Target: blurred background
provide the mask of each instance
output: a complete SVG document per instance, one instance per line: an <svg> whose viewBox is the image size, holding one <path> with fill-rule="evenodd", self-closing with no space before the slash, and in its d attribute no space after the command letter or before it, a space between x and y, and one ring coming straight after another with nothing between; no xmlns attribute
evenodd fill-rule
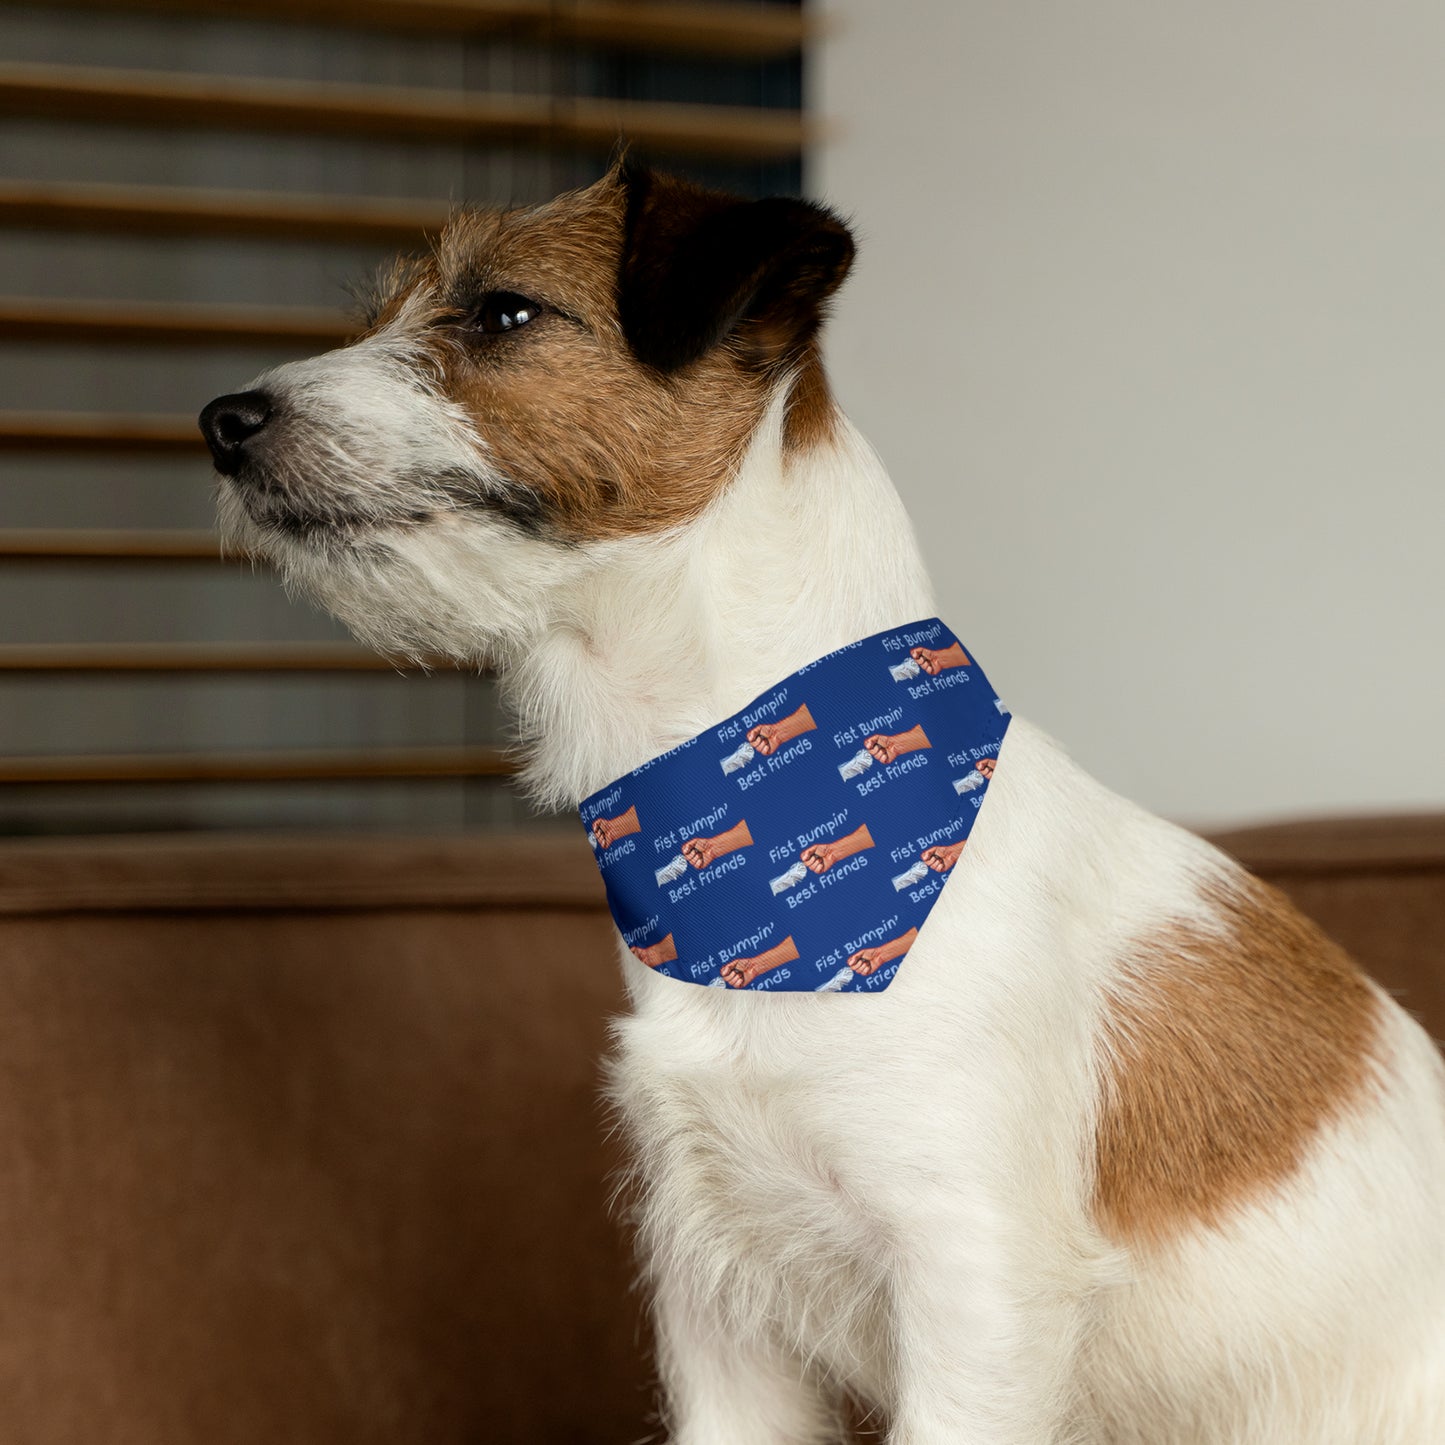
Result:
<svg viewBox="0 0 1445 1445"><path fill-rule="evenodd" d="M354 647L330 620L286 599L272 576L217 558L209 468L194 421L199 407L277 362L338 345L355 320L347 292L396 251L422 248L455 202L526 205L599 176L620 133L702 181L753 194L799 191L803 178L802 23L796 6L514 3L135 3L0 5L0 831L16 834L227 828L498 828L532 821L509 787L490 682L460 674L404 676Z"/></svg>
<svg viewBox="0 0 1445 1445"><path fill-rule="evenodd" d="M1445 1035L1445 706L1439 659L1445 580L1445 8L1406 0L1223 0L1187 8L1135 0L829 0L0 0L0 1302L0 1437L33 1445L630 1445L660 1438L646 1320L616 1189L622 1157L599 1100L609 1017L625 1006L612 925L576 819L536 816L512 789L504 726L486 676L400 674L246 563L218 558L198 409L272 364L339 344L354 322L347 291L395 251L422 248L455 203L528 204L599 175L620 132L656 161L746 194L807 193L842 209L863 243L826 347L840 400L882 452L916 522L946 616L1007 698L1115 789L1210 835L1290 896L1428 1024Z"/></svg>
<svg viewBox="0 0 1445 1445"><path fill-rule="evenodd" d="M595 178L620 127L663 163L748 194L806 191L848 213L864 245L831 327L829 354L838 394L887 460L920 528L948 618L976 645L1000 688L1108 783L1154 809L1198 826L1445 803L1445 695L1433 656L1443 608L1445 291L1436 281L1445 242L1445 110L1438 101L1445 16L1427 5L1226 5L1168 17L1126 0L1073 8L837 0L803 14L792 4L369 3L6 3L0 17L0 832L21 834L213 828L510 828L539 822L506 783L502 725L485 677L398 675L265 575L215 556L209 474L191 419L201 404L278 361L336 344L352 322L348 291L393 252L419 247L455 201L521 205Z"/></svg>
<svg viewBox="0 0 1445 1445"><path fill-rule="evenodd" d="M835 28L818 48L809 94L838 136L809 155L808 181L856 217L864 247L831 333L831 371L846 407L884 454L919 526L953 626L974 641L996 687L1109 785L1169 817L1208 826L1306 815L1439 807L1445 800L1445 693L1439 659L1445 603L1445 9L1411 0L1277 0L1174 7L1114 0L1083 4L833 0Z"/></svg>

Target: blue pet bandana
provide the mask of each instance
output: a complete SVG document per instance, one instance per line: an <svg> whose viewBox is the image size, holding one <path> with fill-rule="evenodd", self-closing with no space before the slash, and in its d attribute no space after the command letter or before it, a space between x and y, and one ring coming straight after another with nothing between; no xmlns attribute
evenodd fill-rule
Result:
<svg viewBox="0 0 1445 1445"><path fill-rule="evenodd" d="M810 663L721 724L651 760L585 800L580 807L621 937L639 959L667 978L701 985L775 991L868 992L888 987L957 861L986 794L1010 716L984 676L942 622L934 618L860 640Z"/></svg>

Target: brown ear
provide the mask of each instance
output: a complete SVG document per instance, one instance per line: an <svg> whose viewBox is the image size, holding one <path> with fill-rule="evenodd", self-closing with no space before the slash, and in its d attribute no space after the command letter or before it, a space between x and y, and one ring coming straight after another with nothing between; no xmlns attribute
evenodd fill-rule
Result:
<svg viewBox="0 0 1445 1445"><path fill-rule="evenodd" d="M618 175L626 195L626 221L618 285L619 314L625 336L637 359L667 374L689 364L729 337L736 336L749 359L761 365L783 364L798 356L821 324L827 300L845 278L854 254L853 240L842 220L824 207L786 197L747 201L623 162Z"/></svg>

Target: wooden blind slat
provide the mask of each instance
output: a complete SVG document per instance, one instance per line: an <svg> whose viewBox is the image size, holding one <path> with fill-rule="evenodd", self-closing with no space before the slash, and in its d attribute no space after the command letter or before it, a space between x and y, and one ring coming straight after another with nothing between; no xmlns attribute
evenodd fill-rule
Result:
<svg viewBox="0 0 1445 1445"><path fill-rule="evenodd" d="M0 674L151 673L270 673L285 672L336 673L402 672L410 669L407 663L392 661L354 645L314 643L245 643L0 644Z"/></svg>
<svg viewBox="0 0 1445 1445"><path fill-rule="evenodd" d="M799 7L677 3L673 0L650 3L640 0L581 0L569 7L555 5L555 0L537 0L525 8L532 13L527 19L537 29L550 28L552 38L563 42L621 47L654 48L718 57L777 58L797 54L811 37L814 28ZM469 0L456 0L450 8L467 4Z"/></svg>
<svg viewBox="0 0 1445 1445"><path fill-rule="evenodd" d="M0 412L0 451L149 452L198 455L206 450L195 416L146 416L129 413L82 412Z"/></svg>
<svg viewBox="0 0 1445 1445"><path fill-rule="evenodd" d="M115 453L204 454L205 445L194 417L177 415L107 414L68 412L0 412L0 451L51 451Z"/></svg>
<svg viewBox="0 0 1445 1445"><path fill-rule="evenodd" d="M209 530L65 529L0 529L0 561L192 561L212 563L224 561L250 561L249 556L222 556L218 536Z"/></svg>
<svg viewBox="0 0 1445 1445"><path fill-rule="evenodd" d="M104 343L232 345L326 349L339 345L360 329L342 313L328 308L235 306L16 298L0 296L0 340L80 342L87 345Z"/></svg>
<svg viewBox="0 0 1445 1445"><path fill-rule="evenodd" d="M789 158L799 154L811 136L799 112L653 102L626 102L591 98L480 94L423 88L393 88L312 81L237 79L225 76L13 63L0 65L0 114L78 121L221 130L374 137L397 140L549 146L607 151L621 136L662 151L734 160Z"/></svg>
<svg viewBox="0 0 1445 1445"><path fill-rule="evenodd" d="M0 758L0 783L21 784L270 782L490 777L509 776L517 769L502 749L476 746L361 750L285 750L245 752L9 756Z"/></svg>
<svg viewBox="0 0 1445 1445"><path fill-rule="evenodd" d="M798 8L717 2L680 4L673 0L573 0L560 5L554 0L247 0L244 10L247 19L279 20L353 28L462 36L510 38L545 43L665 50L713 57L766 58L796 54L809 37L810 26ZM236 17L236 0L49 0L72 8Z"/></svg>
<svg viewBox="0 0 1445 1445"><path fill-rule="evenodd" d="M41 229L159 235L211 235L262 238L306 243L326 241L394 247L417 245L426 234L439 233L448 218L449 208L423 203L353 197L335 198L255 192L0 180L0 225Z"/></svg>

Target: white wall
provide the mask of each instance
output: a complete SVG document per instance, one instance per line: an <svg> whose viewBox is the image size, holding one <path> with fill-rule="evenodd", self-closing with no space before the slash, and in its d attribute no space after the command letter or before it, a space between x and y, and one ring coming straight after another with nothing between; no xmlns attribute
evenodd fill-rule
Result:
<svg viewBox="0 0 1445 1445"><path fill-rule="evenodd" d="M839 126L810 173L813 189L855 219L863 251L833 320L828 354L840 399L882 452L913 514L940 586L942 609L1016 709L1049 729L1106 783L1171 816L1202 824L1315 813L1445 807L1445 4L1381 0L1217 0L1189 5L1148 0L832 0L835 28L814 67L812 103Z"/></svg>

